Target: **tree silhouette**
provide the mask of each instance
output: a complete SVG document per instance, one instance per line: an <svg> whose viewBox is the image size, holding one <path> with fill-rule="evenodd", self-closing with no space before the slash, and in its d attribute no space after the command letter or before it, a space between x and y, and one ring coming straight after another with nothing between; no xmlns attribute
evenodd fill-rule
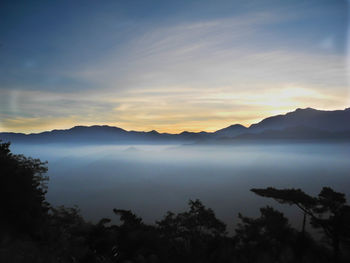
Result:
<svg viewBox="0 0 350 263"><path fill-rule="evenodd" d="M311 218L310 222L313 227L322 229L324 234L328 239L333 249L333 262L339 262L340 247L341 243L348 243L350 239L350 207L346 203L346 199L344 193L339 193L328 187L323 187L323 188L317 197L311 197L299 189L283 189L281 190L270 187L265 189L251 189L251 191L261 196L272 198L281 203L290 204L290 205L294 204L299 208L307 215Z"/></svg>
<svg viewBox="0 0 350 263"><path fill-rule="evenodd" d="M89 236L94 226L90 223L87 223L80 214L80 211L77 207L67 208L62 206L50 209L49 220L46 233L45 242L56 248L54 254L64 262L91 262L95 255L90 248L89 240ZM90 261L86 260L90 258Z"/></svg>
<svg viewBox="0 0 350 263"><path fill-rule="evenodd" d="M161 221L156 221L163 237L164 238L169 240L169 249L174 257L180 258L182 262L214 262L214 255L216 255L216 261L219 253L220 241L225 241L224 237L226 233L226 225L218 219L217 219L213 210L204 206L199 199L189 201L189 210L187 211L176 214L169 212L166 215Z"/></svg>
<svg viewBox="0 0 350 263"><path fill-rule="evenodd" d="M184 236L218 236L226 234L226 225L218 219L217 219L213 210L204 206L199 199L194 200L196 201L190 200L188 204L190 208L189 211L183 212L176 215L169 211L163 220L157 222L158 226L164 231L168 233L173 233L174 235L186 237Z"/></svg>
<svg viewBox="0 0 350 263"><path fill-rule="evenodd" d="M134 226L138 226L142 224L142 218L139 217L132 213L131 210L116 209L112 209L115 214L120 216L120 220L123 222L123 226L133 227Z"/></svg>
<svg viewBox="0 0 350 263"><path fill-rule="evenodd" d="M22 155L18 155L12 154L9 148L11 143L0 143L0 166L1 170L0 177L0 199L1 215L0 219L2 231L10 231L13 235L15 232L20 233L34 234L42 225L46 219L49 206L45 199L48 177L44 176L45 172L47 171L46 162L42 162L38 159L28 158Z"/></svg>
<svg viewBox="0 0 350 263"><path fill-rule="evenodd" d="M255 219L243 216L239 213L239 219L242 221L237 226L235 239L237 243L236 245L240 255L240 259L245 262L258 262L258 259L266 258L267 256L268 261L275 262L280 262L281 255L286 247L290 244L290 240L293 235L293 231L288 222L288 219L284 217L284 214L268 206L260 209L261 215L260 217Z"/></svg>
<svg viewBox="0 0 350 263"><path fill-rule="evenodd" d="M163 255L162 249L163 247L159 237L157 229L153 226L144 224L141 218L136 215L129 210L117 209L113 209L114 214L119 215L122 223L120 226L114 227L113 231L116 233L113 247L115 262L146 262L151 261L158 262L159 258Z"/></svg>

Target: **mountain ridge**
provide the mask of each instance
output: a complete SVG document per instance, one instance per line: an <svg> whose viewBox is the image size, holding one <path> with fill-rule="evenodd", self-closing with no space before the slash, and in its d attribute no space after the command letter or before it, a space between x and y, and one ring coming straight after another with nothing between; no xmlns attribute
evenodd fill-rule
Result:
<svg viewBox="0 0 350 263"><path fill-rule="evenodd" d="M39 133L23 134L25 133L0 132L0 139L4 141L19 142L28 142L45 143L54 142L61 143L65 142L74 143L125 143L136 142L134 143L147 142L159 143L168 142L211 141L221 139L236 139L234 140L284 138L288 139L295 138L302 138L306 139L317 138L348 138L350 133L350 107L343 110L326 111L311 108L299 109L285 114L276 115L265 118L259 122L246 127L240 124L234 124L218 130L214 132L194 132L184 131L180 133L161 133L155 130L149 131L128 131L118 127L106 125L100 125L84 126L80 125L67 129L56 129Z"/></svg>

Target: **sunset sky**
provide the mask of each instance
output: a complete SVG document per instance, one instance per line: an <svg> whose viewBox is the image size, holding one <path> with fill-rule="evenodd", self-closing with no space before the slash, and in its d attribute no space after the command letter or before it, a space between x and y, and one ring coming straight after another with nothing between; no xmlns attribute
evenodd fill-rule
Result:
<svg viewBox="0 0 350 263"><path fill-rule="evenodd" d="M350 63L348 47L349 5L347 1L333 0L229 1L164 1L129 0L101 1L5 1L0 2L0 131L31 132L67 128L77 125L107 124L130 130L156 130L160 132L213 131L237 123L249 125L269 116L307 107L330 110L350 107L349 77L347 73Z"/></svg>

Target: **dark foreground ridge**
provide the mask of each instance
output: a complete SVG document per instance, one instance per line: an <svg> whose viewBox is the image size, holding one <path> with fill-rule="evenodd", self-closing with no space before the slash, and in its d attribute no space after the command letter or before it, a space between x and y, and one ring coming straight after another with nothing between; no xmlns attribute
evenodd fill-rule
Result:
<svg viewBox="0 0 350 263"><path fill-rule="evenodd" d="M298 189L251 189L254 193L263 197L272 198L280 203L297 206L304 217L301 229L294 229L282 213L269 206L261 208L259 218L251 218L239 214L237 219L239 223L233 235L228 235L225 224L217 218L213 210L204 206L200 200L190 200L188 210L178 213L169 212L161 219L153 224L145 224L142 219L129 210L113 209L116 216L120 217L120 225L112 225L110 219L103 218L96 224L84 220L77 208L53 207L45 200L47 176L45 176L47 164L39 160L11 154L8 143L0 143L0 203L1 207L0 228L0 262L29 263L109 263L113 262L132 263L196 262L200 263L213 262L261 263L268 262L326 262L341 263L350 262L350 207L347 203L344 194L339 193L328 187L324 187L318 196L311 196ZM320 230L324 238L317 242L307 231L311 227Z"/></svg>
<svg viewBox="0 0 350 263"><path fill-rule="evenodd" d="M321 141L330 140L350 140L350 108L343 110L325 111L307 108L305 109L298 109L283 115L272 116L252 125L248 128L239 124L235 124L212 133L206 132L183 132L179 134L160 133L156 131L145 132L141 131L127 131L118 127L104 126L78 126L65 130L55 130L34 134L12 133L0 133L0 139L17 143L58 143L81 144L138 144L142 143L147 144L182 143L228 143L252 141L285 140L317 140Z"/></svg>

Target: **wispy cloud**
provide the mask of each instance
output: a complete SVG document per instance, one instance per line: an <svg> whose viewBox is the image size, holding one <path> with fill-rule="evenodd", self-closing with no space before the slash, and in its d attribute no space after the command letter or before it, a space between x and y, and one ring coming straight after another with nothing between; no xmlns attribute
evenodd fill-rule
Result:
<svg viewBox="0 0 350 263"><path fill-rule="evenodd" d="M232 18L203 20L189 23L187 22L153 28L133 37L128 42L113 48L90 63L69 68L69 70L60 69L59 76L69 80L66 85L80 85L80 88L60 89L45 89L45 84L29 90L17 86L10 89L3 88L1 98L2 108L0 113L2 130L39 130L56 125L65 127L80 124L96 123L116 125L128 129L145 130L156 129L161 131L174 132L185 130L215 130L236 122L248 125L270 115L289 111L299 107L311 107L329 109L343 108L349 104L346 63L343 55L336 52L331 48L335 40L330 40L325 36L324 41L315 43L315 47L290 46L290 40L282 38L271 29L281 23L297 19L295 15L262 12ZM59 81L52 84L62 85Z"/></svg>

